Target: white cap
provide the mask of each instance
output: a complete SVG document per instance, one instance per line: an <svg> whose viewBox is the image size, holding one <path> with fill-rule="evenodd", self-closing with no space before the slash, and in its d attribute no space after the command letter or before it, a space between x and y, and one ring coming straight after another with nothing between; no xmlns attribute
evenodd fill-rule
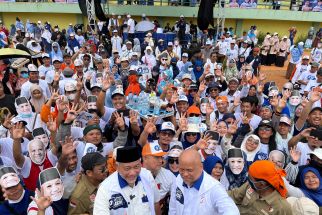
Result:
<svg viewBox="0 0 322 215"><path fill-rule="evenodd" d="M170 122L163 122L161 126L161 127L160 131L169 130L173 131L175 134L175 129L174 125Z"/></svg>
<svg viewBox="0 0 322 215"><path fill-rule="evenodd" d="M46 58L44 57L50 58L49 54L45 53L43 53L42 56L42 58Z"/></svg>
<svg viewBox="0 0 322 215"><path fill-rule="evenodd" d="M39 19L37 23L40 24L42 23Z"/></svg>
<svg viewBox="0 0 322 215"><path fill-rule="evenodd" d="M72 23L70 23L68 24L72 26Z"/></svg>
<svg viewBox="0 0 322 215"><path fill-rule="evenodd" d="M29 72L38 72L38 71L37 67L33 64L29 64L28 67Z"/></svg>
<svg viewBox="0 0 322 215"><path fill-rule="evenodd" d="M180 95L178 99L178 103L179 101L183 101L188 102L188 98L184 95Z"/></svg>
<svg viewBox="0 0 322 215"><path fill-rule="evenodd" d="M131 65L129 71L137 71L138 67L139 66Z"/></svg>
<svg viewBox="0 0 322 215"><path fill-rule="evenodd" d="M115 28L113 31L113 33L117 33L118 32Z"/></svg>
<svg viewBox="0 0 322 215"><path fill-rule="evenodd" d="M128 61L130 60L126 57L122 57L121 60L121 62Z"/></svg>
<svg viewBox="0 0 322 215"><path fill-rule="evenodd" d="M78 59L77 58L74 62L74 66L82 66L83 64L82 60Z"/></svg>
<svg viewBox="0 0 322 215"><path fill-rule="evenodd" d="M173 42L168 42L168 46L173 46Z"/></svg>
<svg viewBox="0 0 322 215"><path fill-rule="evenodd" d="M150 32L146 34L146 36L150 36L151 38L152 34Z"/></svg>
<svg viewBox="0 0 322 215"><path fill-rule="evenodd" d="M25 35L25 37L30 37L30 33L27 32Z"/></svg>
<svg viewBox="0 0 322 215"><path fill-rule="evenodd" d="M152 47L151 46L147 46L146 49L147 50L151 50L152 52Z"/></svg>
<svg viewBox="0 0 322 215"><path fill-rule="evenodd" d="M275 36L278 35L277 31L276 33L275 31L273 35Z"/></svg>
<svg viewBox="0 0 322 215"><path fill-rule="evenodd" d="M184 14L183 16L181 13L180 18L184 18Z"/></svg>
<svg viewBox="0 0 322 215"><path fill-rule="evenodd" d="M304 54L303 59L305 59L309 60L311 58L307 55L305 55Z"/></svg>
<svg viewBox="0 0 322 215"><path fill-rule="evenodd" d="M122 90L118 88L116 88L112 93L111 97L113 98L114 95L123 95L124 97L124 93L123 90Z"/></svg>
<svg viewBox="0 0 322 215"><path fill-rule="evenodd" d="M132 44L132 42L131 41L127 41L126 44Z"/></svg>
<svg viewBox="0 0 322 215"><path fill-rule="evenodd" d="M199 130L198 124L194 124L190 123L189 125L188 123L188 128L185 133L189 132L194 133L200 133L200 128Z"/></svg>
<svg viewBox="0 0 322 215"><path fill-rule="evenodd" d="M236 40L232 40L231 39L230 44L235 44L236 42Z"/></svg>
<svg viewBox="0 0 322 215"><path fill-rule="evenodd" d="M188 53L184 53L183 52L182 57L188 57Z"/></svg>
<svg viewBox="0 0 322 215"><path fill-rule="evenodd" d="M69 37L70 36L72 37L76 35L74 33L70 33Z"/></svg>
<svg viewBox="0 0 322 215"><path fill-rule="evenodd" d="M191 74L187 73L185 73L182 77L181 81L182 80L187 79L192 80L192 78Z"/></svg>
<svg viewBox="0 0 322 215"><path fill-rule="evenodd" d="M280 119L280 123L285 123L290 126L292 125L291 119L288 117L284 115L284 117L283 115Z"/></svg>
<svg viewBox="0 0 322 215"><path fill-rule="evenodd" d="M146 13L145 15L143 12L142 17L146 17Z"/></svg>
<svg viewBox="0 0 322 215"><path fill-rule="evenodd" d="M53 58L52 62L55 63L55 61L57 61L61 63L63 61L59 58Z"/></svg>
<svg viewBox="0 0 322 215"><path fill-rule="evenodd" d="M303 43L302 41L298 43L299 46L303 46L304 45L304 41Z"/></svg>
<svg viewBox="0 0 322 215"><path fill-rule="evenodd" d="M114 13L110 14L113 16L116 14Z"/></svg>
<svg viewBox="0 0 322 215"><path fill-rule="evenodd" d="M76 89L76 88L75 84L74 84L70 82L66 82L64 87L65 91L70 92L71 91L75 91Z"/></svg>
<svg viewBox="0 0 322 215"><path fill-rule="evenodd" d="M182 149L174 148L170 150L168 154L168 157L178 158L183 151Z"/></svg>
<svg viewBox="0 0 322 215"><path fill-rule="evenodd" d="M312 154L316 156L321 160L322 160L322 148L318 148L314 149L314 151L307 154L309 155L313 155Z"/></svg>
<svg viewBox="0 0 322 215"><path fill-rule="evenodd" d="M288 38L285 34L282 39L287 39Z"/></svg>
<svg viewBox="0 0 322 215"><path fill-rule="evenodd" d="M127 18L131 18L131 15L129 14L128 13Z"/></svg>

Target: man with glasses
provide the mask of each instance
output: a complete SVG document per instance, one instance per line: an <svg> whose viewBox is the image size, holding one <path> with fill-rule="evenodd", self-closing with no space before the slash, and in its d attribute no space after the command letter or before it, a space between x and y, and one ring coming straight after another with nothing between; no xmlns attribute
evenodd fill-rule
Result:
<svg viewBox="0 0 322 215"><path fill-rule="evenodd" d="M228 191L228 193L237 205L241 215L245 214L249 215L268 214L277 214L292 215L292 211L290 206L286 200L287 190L283 180L282 176L286 176L283 170L277 170L273 162L265 160L260 160L254 162L250 167L248 173L248 182L244 183L241 187Z"/></svg>
<svg viewBox="0 0 322 215"><path fill-rule="evenodd" d="M216 82L211 82L208 86L207 90L206 88L206 93L208 96L209 101L211 105L215 108L216 108L216 97L220 95L219 94L221 91L221 86Z"/></svg>
<svg viewBox="0 0 322 215"><path fill-rule="evenodd" d="M93 213L93 209L95 197L99 186L102 181L104 181L108 174L106 166L106 158L98 152L91 152L93 153L88 153L82 158L81 163L82 168L84 173L75 188L71 196L69 205L68 214L87 214L85 213L91 214Z"/></svg>

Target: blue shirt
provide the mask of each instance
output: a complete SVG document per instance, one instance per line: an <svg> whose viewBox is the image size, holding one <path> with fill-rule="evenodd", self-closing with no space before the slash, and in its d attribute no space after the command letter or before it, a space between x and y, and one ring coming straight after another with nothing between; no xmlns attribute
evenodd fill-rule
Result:
<svg viewBox="0 0 322 215"><path fill-rule="evenodd" d="M7 201L0 205L0 214L3 215L9 215L16 214L23 215L27 215L27 211L29 204L31 201L30 197L31 195L30 191L26 190L25 191L24 196L20 202L11 204Z"/></svg>

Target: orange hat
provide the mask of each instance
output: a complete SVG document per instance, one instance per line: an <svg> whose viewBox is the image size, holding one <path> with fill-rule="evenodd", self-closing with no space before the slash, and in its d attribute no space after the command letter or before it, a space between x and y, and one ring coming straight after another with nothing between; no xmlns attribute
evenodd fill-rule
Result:
<svg viewBox="0 0 322 215"><path fill-rule="evenodd" d="M187 112L188 116L190 114L196 114L201 115L201 111L200 110L197 106L193 105L188 108Z"/></svg>
<svg viewBox="0 0 322 215"><path fill-rule="evenodd" d="M274 187L280 194L283 198L286 198L287 194L287 190L284 183L282 177L287 175L284 170L277 170L273 162L266 160L258 160L253 163L249 168L249 175L256 179L261 179L266 181Z"/></svg>
<svg viewBox="0 0 322 215"><path fill-rule="evenodd" d="M160 157L165 155L166 154L168 153L164 152L163 152L161 148L157 142L152 142L145 144L142 150L142 156L145 156L150 155Z"/></svg>
<svg viewBox="0 0 322 215"><path fill-rule="evenodd" d="M216 103L222 101L223 102L227 102L228 104L228 97L226 96L217 96L216 99Z"/></svg>

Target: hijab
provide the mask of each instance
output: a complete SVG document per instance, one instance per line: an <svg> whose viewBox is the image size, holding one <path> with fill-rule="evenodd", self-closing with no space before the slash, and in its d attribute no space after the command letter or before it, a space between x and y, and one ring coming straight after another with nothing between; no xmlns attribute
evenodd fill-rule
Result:
<svg viewBox="0 0 322 215"><path fill-rule="evenodd" d="M250 135L244 138L244 141L243 139L240 149L241 147L242 151L246 153L247 157L247 161L253 162L257 153L258 153L261 147L261 144L260 139L257 135L251 134L253 135ZM251 152L246 149L246 143L249 138L252 138L258 141L259 141L259 143L256 149L252 151Z"/></svg>
<svg viewBox="0 0 322 215"><path fill-rule="evenodd" d="M219 157L215 156L208 156L203 163L204 170L210 175L211 175L213 168L217 165L215 164L220 163L224 168L224 165L222 161Z"/></svg>
<svg viewBox="0 0 322 215"><path fill-rule="evenodd" d="M43 91L40 86L36 84L32 84L30 88L31 97L30 102L33 106L35 110L35 113L40 113L43 105L44 105L47 99L44 95ZM40 91L42 95L40 99L35 99L33 96L32 92L34 91L36 90Z"/></svg>
<svg viewBox="0 0 322 215"><path fill-rule="evenodd" d="M322 178L318 170L312 167L307 167L303 169L300 176L300 188L305 195L307 197L311 199L320 207L322 206ZM306 173L309 172L309 171L314 173L318 178L320 182L320 184L317 190L308 189L304 182L304 178Z"/></svg>
<svg viewBox="0 0 322 215"><path fill-rule="evenodd" d="M248 174L247 173L247 157L243 151L244 166L243 169L240 174L236 175L232 172L228 164L225 167L225 172L227 179L229 183L229 185L228 190L229 190L240 187L241 186L247 181Z"/></svg>

